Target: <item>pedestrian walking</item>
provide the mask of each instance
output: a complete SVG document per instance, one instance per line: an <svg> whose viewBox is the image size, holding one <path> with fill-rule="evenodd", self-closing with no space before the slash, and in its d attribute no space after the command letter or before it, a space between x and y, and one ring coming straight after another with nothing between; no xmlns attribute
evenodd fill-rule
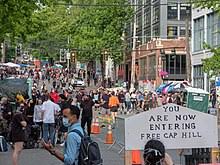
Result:
<svg viewBox="0 0 220 165"><path fill-rule="evenodd" d="M27 122L24 115L23 114L23 108L19 108L15 115L14 116L12 120L10 136L11 138L11 140L14 146L13 154L12 155L12 159L13 165L18 165L18 159L21 152L23 148L24 143L27 139L26 138L26 131L25 131L27 126Z"/></svg>
<svg viewBox="0 0 220 165"><path fill-rule="evenodd" d="M90 84L90 77L88 77L87 80L87 85L89 88Z"/></svg>
<svg viewBox="0 0 220 165"><path fill-rule="evenodd" d="M93 113L92 109L95 104L91 98L90 96L86 95L85 96L84 95L80 106L82 109L82 114L81 125L84 131L85 127L86 123L87 125L87 133L89 137L91 133L91 127L93 115Z"/></svg>
<svg viewBox="0 0 220 165"><path fill-rule="evenodd" d="M108 115L110 115L109 104L109 95L107 90L105 90L102 95L101 100L102 112L101 112L103 116Z"/></svg>
<svg viewBox="0 0 220 165"><path fill-rule="evenodd" d="M54 79L52 83L54 89L56 89L56 79Z"/></svg>
<svg viewBox="0 0 220 165"><path fill-rule="evenodd" d="M50 96L47 96L46 100L43 104L42 106L43 116L43 138L45 142L46 142L50 141L53 145L55 143L54 139L55 133L55 117L58 113L60 110L60 109L59 105L58 105L51 101L51 100Z"/></svg>
<svg viewBox="0 0 220 165"><path fill-rule="evenodd" d="M109 106L110 108L113 121L114 124L115 122L115 118L116 118L119 106L120 103L119 102L118 98L115 94L115 92L112 92L110 97L109 100Z"/></svg>
<svg viewBox="0 0 220 165"><path fill-rule="evenodd" d="M131 107L131 96L129 92L127 91L125 95L125 104L127 111L130 111Z"/></svg>
<svg viewBox="0 0 220 165"><path fill-rule="evenodd" d="M42 137L43 133L43 117L42 104L42 100L38 99L35 106L34 105L34 109L33 122L40 127L40 131L41 133L40 138Z"/></svg>
<svg viewBox="0 0 220 165"><path fill-rule="evenodd" d="M120 103L120 107L119 107L121 112L124 111L125 107L124 105L125 101L125 96L123 92L124 91L120 91L120 93L118 90L118 98Z"/></svg>
<svg viewBox="0 0 220 165"><path fill-rule="evenodd" d="M137 96L135 92L132 92L131 95L131 102L132 110L134 111L136 109L137 101Z"/></svg>
<svg viewBox="0 0 220 165"><path fill-rule="evenodd" d="M78 160L80 149L81 142L81 138L76 132L72 132L75 130L79 131L82 135L84 135L83 130L79 122L80 111L78 107L71 105L69 107L65 107L65 108L63 111L63 116L64 118L63 123L68 129L67 137L65 141L64 149L64 153L60 151L51 144L49 143L42 142L46 150L47 150L53 155L63 162L64 162L64 165L78 165Z"/></svg>

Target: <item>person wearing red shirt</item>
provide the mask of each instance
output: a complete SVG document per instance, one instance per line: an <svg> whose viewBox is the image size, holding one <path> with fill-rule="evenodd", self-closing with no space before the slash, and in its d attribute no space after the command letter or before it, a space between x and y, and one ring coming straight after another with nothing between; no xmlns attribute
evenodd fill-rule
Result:
<svg viewBox="0 0 220 165"><path fill-rule="evenodd" d="M50 94L51 99L52 97L53 102L57 104L59 101L59 95L53 88Z"/></svg>

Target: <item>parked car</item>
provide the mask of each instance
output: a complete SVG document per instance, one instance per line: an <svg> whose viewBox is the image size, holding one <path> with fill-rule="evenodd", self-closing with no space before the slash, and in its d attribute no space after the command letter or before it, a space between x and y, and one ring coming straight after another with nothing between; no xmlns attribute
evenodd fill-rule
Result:
<svg viewBox="0 0 220 165"><path fill-rule="evenodd" d="M74 87L85 87L85 83L83 79L78 77L76 77L71 80L71 85Z"/></svg>

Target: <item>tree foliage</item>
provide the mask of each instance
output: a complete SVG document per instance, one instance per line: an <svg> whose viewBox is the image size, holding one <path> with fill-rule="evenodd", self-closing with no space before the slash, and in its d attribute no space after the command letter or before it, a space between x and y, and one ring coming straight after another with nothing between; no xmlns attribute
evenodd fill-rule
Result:
<svg viewBox="0 0 220 165"><path fill-rule="evenodd" d="M205 1L207 0L200 0L202 1L198 0L194 0L190 1L192 3L196 6L201 8L205 8L212 9L219 12L220 10L220 4L219 0L211 0Z"/></svg>
<svg viewBox="0 0 220 165"><path fill-rule="evenodd" d="M204 46L205 49L209 49L213 54L213 56L209 58L205 59L202 60L203 66L203 68L204 72L208 73L209 78L210 77L215 76L220 74L220 47L212 47L209 45L205 43ZM191 1L193 2L197 2L194 4L198 7L212 9L216 12L220 12L220 4L219 0L210 0L208 1Z"/></svg>
<svg viewBox="0 0 220 165"><path fill-rule="evenodd" d="M100 7L81 8L81 14L77 17L72 30L73 37L72 40L72 46L79 49L78 57L84 60L102 59L103 53L106 52L112 58L115 63L120 63L122 59L122 55L123 43L121 37L125 28L125 25L131 17L132 11L130 7L123 7L119 5L125 4L127 0L96 0L95 4L100 4ZM101 6L106 4L118 4L118 6ZM87 3L89 2L84 2Z"/></svg>
<svg viewBox="0 0 220 165"><path fill-rule="evenodd" d="M32 27L32 34L28 36L28 46L35 50L36 55L43 54L48 54L49 56L56 57L59 52L59 49L68 47L67 42L68 44L67 39L70 32L69 27L70 29L70 23L73 19L73 15L71 15L75 12L71 12L67 10L66 6L60 6L57 5L53 6L47 7L39 11L34 13L32 17L33 24Z"/></svg>
<svg viewBox="0 0 220 165"><path fill-rule="evenodd" d="M206 46L206 48L209 48L213 54L213 56L209 58L204 59L202 60L203 64L203 69L206 74L207 72L209 77L215 76L220 74L220 48L211 48L210 46Z"/></svg>

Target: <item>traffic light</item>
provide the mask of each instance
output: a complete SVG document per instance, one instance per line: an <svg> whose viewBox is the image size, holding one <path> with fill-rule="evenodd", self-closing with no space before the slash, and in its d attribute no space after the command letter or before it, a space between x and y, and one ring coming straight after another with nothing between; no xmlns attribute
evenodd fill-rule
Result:
<svg viewBox="0 0 220 165"><path fill-rule="evenodd" d="M17 56L21 56L21 46L19 44L16 48L16 54Z"/></svg>
<svg viewBox="0 0 220 165"><path fill-rule="evenodd" d="M74 51L75 52L71 52L71 61L72 63L76 63L76 52Z"/></svg>
<svg viewBox="0 0 220 165"><path fill-rule="evenodd" d="M65 53L66 55L66 53L65 49L60 49L60 62L65 62L66 60Z"/></svg>

